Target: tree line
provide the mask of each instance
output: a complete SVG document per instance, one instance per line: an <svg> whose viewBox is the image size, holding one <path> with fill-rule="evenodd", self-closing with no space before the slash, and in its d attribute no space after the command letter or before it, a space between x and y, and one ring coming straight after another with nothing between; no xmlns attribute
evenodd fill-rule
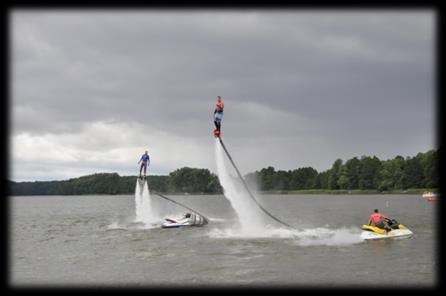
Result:
<svg viewBox="0 0 446 296"><path fill-rule="evenodd" d="M382 161L375 156L371 157L370 156L354 157L344 162L340 159L335 160L331 168L322 172L318 172L311 167L306 167L287 171L279 170L277 171L271 166L247 175L248 179L254 180L260 185L260 189L265 191L274 190L328 189L332 190L341 189L345 189L352 190L356 189L365 190L375 190L384 191L414 188L438 188L439 184L438 175L438 152L435 150L430 150L425 153L419 153L414 157L407 157L397 156L392 159Z"/></svg>
<svg viewBox="0 0 446 296"><path fill-rule="evenodd" d="M136 180L136 176L121 176L116 173L99 173L61 181L46 181L24 182L10 182L10 191L11 195L74 195L105 194L111 195L120 194L131 194L135 192ZM198 193L209 194L222 192L217 176L213 174L207 169L201 169L185 167L176 170L168 175L151 175L147 176L147 180L150 190L166 193Z"/></svg>
<svg viewBox="0 0 446 296"><path fill-rule="evenodd" d="M341 189L370 189L382 191L416 188L438 188L438 152L433 149L424 153L419 153L414 157L407 157L397 156L392 159L381 161L375 156L354 157L344 162L340 159L335 160L331 168L325 171L319 172L310 166L287 171L281 170L276 171L272 166L250 173L245 176L249 181L256 181L261 191L278 191L312 189L328 189L332 190ZM137 176L120 176L116 173L99 173L61 181L9 182L11 195L75 195L98 194L134 194ZM217 176L206 169L183 167L172 172L168 175L149 175L147 178L149 189L164 193L194 193L211 194L223 192Z"/></svg>

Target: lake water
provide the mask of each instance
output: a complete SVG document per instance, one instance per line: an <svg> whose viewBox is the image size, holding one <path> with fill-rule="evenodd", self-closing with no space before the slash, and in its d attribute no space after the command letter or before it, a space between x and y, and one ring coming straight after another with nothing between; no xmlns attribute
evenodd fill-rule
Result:
<svg viewBox="0 0 446 296"><path fill-rule="evenodd" d="M206 215L211 220L208 225L201 227L162 229L157 224L147 225L135 222L135 196L96 196L30 196L10 197L9 283L14 287L64 287L68 286L91 287L263 287L396 287L434 287L437 283L437 240L436 219L438 203L431 203L416 195L262 195L258 197L266 208L279 218L296 227L298 231L292 232L265 217L266 224L264 232L242 233L238 231L237 217L229 202L222 196L168 196ZM406 225L414 232L414 236L408 239L373 241L360 241L361 226L374 208ZM181 207L152 195L152 201L163 217L173 217L185 213Z"/></svg>

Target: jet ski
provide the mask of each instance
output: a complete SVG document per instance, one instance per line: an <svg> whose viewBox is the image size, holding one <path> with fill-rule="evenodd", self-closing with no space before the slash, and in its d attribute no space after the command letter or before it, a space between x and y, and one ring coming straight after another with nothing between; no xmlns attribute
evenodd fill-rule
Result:
<svg viewBox="0 0 446 296"><path fill-rule="evenodd" d="M177 219L167 218L165 218L166 222L165 222L160 226L163 228L176 228L186 226L202 226L208 224L208 220L204 217L200 215L193 213L186 213L181 217Z"/></svg>
<svg viewBox="0 0 446 296"><path fill-rule="evenodd" d="M364 230L361 234L361 238L364 240L385 239L390 238L407 238L412 236L414 233L402 224L398 223L395 219L387 219L387 224L391 230L387 231L385 229L370 225L362 225L362 229Z"/></svg>

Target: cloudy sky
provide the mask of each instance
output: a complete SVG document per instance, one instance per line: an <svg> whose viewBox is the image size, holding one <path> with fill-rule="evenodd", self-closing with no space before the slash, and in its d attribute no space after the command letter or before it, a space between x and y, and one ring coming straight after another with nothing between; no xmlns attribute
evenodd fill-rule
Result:
<svg viewBox="0 0 446 296"><path fill-rule="evenodd" d="M244 174L270 165L283 170L309 166L321 171L328 169L338 157L344 160L365 155L388 159L397 155L412 156L436 147L435 112L435 12L427 10L227 10L44 10L14 10L10 11L11 47L11 72L10 179L17 181L61 180L99 172L116 172L122 175L137 175L137 162L146 148L151 156L150 174L165 174L185 166L215 170L215 163L212 115L217 94L225 100L225 111L222 126L223 140Z"/></svg>

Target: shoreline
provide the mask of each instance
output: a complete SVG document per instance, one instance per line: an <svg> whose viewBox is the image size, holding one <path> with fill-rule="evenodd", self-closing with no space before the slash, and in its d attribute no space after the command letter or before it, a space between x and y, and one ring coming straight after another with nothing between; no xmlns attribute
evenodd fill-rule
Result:
<svg viewBox="0 0 446 296"><path fill-rule="evenodd" d="M428 188L414 188L410 189L402 190L400 189L396 190L392 190L382 191L374 189L353 189L349 190L345 189L332 189L334 190L326 189L313 189L291 190L265 191L259 193L263 194L268 194L299 195L309 195L313 194L315 195L319 194L328 195L361 195L378 194L399 195L403 194L408 195L421 195L427 191L434 192L438 192L438 189Z"/></svg>
<svg viewBox="0 0 446 296"><path fill-rule="evenodd" d="M355 189L351 190L339 189L330 190L326 189L313 189L291 190L258 191L257 194L264 195L421 195L426 191L434 192L438 192L438 189L426 188L421 189L392 190L387 191L371 190L365 190ZM134 192L128 192L130 193L116 194L93 193L85 194L78 194L74 195L68 194L58 194L36 195L9 195L12 196L78 196L99 195L126 196L130 195L134 195ZM205 195L212 196L223 195L223 193L187 192L160 192L161 194L177 196L189 196Z"/></svg>

